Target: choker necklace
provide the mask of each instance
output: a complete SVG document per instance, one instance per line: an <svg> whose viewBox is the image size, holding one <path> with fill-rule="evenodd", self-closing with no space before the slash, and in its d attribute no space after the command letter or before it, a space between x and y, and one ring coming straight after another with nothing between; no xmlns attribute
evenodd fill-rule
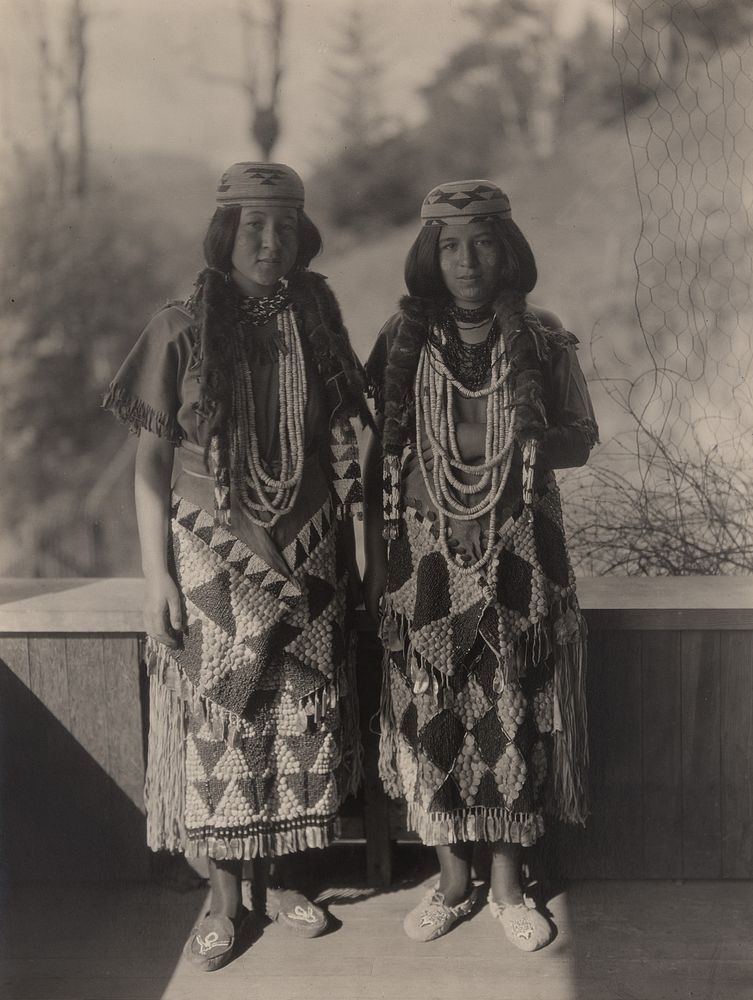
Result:
<svg viewBox="0 0 753 1000"><path fill-rule="evenodd" d="M468 331L476 330L480 329L488 324L491 318L492 317L488 317L480 322L471 324L467 323L463 323L462 326L456 322L459 330Z"/></svg>
<svg viewBox="0 0 753 1000"><path fill-rule="evenodd" d="M283 278L278 284L274 292L269 296L263 297L247 296L240 300L237 307L237 320L242 325L250 325L256 327L262 326L275 316L288 307L290 301L288 293L287 283Z"/></svg>
<svg viewBox="0 0 753 1000"><path fill-rule="evenodd" d="M453 318L457 321L468 323L480 323L489 319L492 315L493 310L490 302L477 308L466 309L453 303L449 307L449 311Z"/></svg>

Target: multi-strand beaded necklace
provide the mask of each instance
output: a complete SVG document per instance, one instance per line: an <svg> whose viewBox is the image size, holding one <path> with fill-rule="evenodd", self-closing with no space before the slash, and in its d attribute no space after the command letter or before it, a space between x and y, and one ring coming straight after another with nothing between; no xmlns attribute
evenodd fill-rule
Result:
<svg viewBox="0 0 753 1000"><path fill-rule="evenodd" d="M324 277L306 269L296 269L281 281L270 297L241 299L232 304L236 314L231 343L232 360L228 365L232 394L229 417L211 433L207 455L214 479L216 523L230 525L232 496L254 523L269 528L292 509L299 494L304 464L307 391L306 358L321 380L330 433L331 485L336 517L359 516L363 500L356 436L350 419L359 415L363 424L377 430L363 396L365 374L350 345L337 302ZM257 363L278 363L280 460L280 469L264 466L259 450L254 393L251 372ZM197 367L201 367L200 379L211 380L211 364L204 373L206 325L199 333ZM210 420L218 402L210 396L204 403L203 417ZM269 336L259 328L276 317L276 330ZM211 267L200 274L201 287Z"/></svg>
<svg viewBox="0 0 753 1000"><path fill-rule="evenodd" d="M415 380L416 452L429 497L439 516L439 540L445 558L454 560L461 571L476 572L487 563L496 540L498 505L506 485L512 461L514 437L512 415L511 365L505 355L504 343L501 337L490 338L489 365L487 369L488 385L475 388L467 386L445 361L444 351L438 348L449 341L446 331L435 327L429 341L421 351ZM464 461L457 442L455 400L458 395L466 399L486 399L486 431L483 463L471 465ZM488 515L490 519L484 551L475 562L463 562L451 554L448 543L448 522L477 520ZM433 455L433 468L429 471L423 453L425 435Z"/></svg>
<svg viewBox="0 0 753 1000"><path fill-rule="evenodd" d="M527 310L525 296L514 290L502 290L491 306L499 331L493 357L488 364L489 385L477 391L481 397L488 391L487 412L492 404L498 409L502 406L499 398L504 377L509 409L502 409L503 432L496 444L487 442L484 466L502 452L502 443L512 436L523 455L523 515L527 521L532 517L534 475L538 442L546 432L547 422L544 401L542 366L548 355L549 335L535 316ZM412 429L425 434L413 411L419 405L430 411L432 407L416 397L419 363L423 358L422 387L428 377L428 356L440 375L442 370L435 360L436 348L431 346L442 341L441 330L447 319L447 307L433 308L420 298L407 296L401 300L400 320L388 355L382 390L384 421L382 436L384 459L383 499L384 537L389 540L400 537L403 507L402 498L402 467L406 446L411 445ZM447 394L469 393L456 372L448 371ZM504 478L510 473L504 456L500 461L500 476ZM443 488L435 489L432 475L426 484L441 499ZM462 459L450 458L454 468L460 473ZM490 548L501 539L489 531ZM432 428L435 440L442 443L437 425ZM481 556L481 562L489 563L489 549ZM461 315L461 322L482 317ZM494 426L487 418L487 434L492 433ZM454 514L446 508L444 523ZM472 466L476 473L485 471L483 466ZM468 571L478 569L481 564L477 561ZM441 358L446 370L448 357ZM499 481L500 496L505 488Z"/></svg>
<svg viewBox="0 0 753 1000"><path fill-rule="evenodd" d="M238 500L253 523L269 528L292 510L297 498L303 476L305 445L305 415L308 391L305 360L294 311L289 304L276 312L279 341L279 424L280 469L278 475L271 475L265 468L261 458L256 423L256 405L248 353L240 337L234 338L233 408L236 415L232 433L233 479L237 486Z"/></svg>

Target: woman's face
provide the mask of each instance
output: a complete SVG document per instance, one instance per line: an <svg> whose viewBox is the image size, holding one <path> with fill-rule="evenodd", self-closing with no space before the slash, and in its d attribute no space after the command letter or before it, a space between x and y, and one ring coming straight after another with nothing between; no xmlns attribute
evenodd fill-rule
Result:
<svg viewBox="0 0 753 1000"><path fill-rule="evenodd" d="M466 308L476 308L490 302L496 294L499 282L501 250L491 223L481 221L462 225L449 224L442 227L439 238L438 248L440 269L446 286L457 305Z"/></svg>
<svg viewBox="0 0 753 1000"><path fill-rule="evenodd" d="M295 263L298 251L298 217L295 208L262 205L243 205L232 254L233 278L246 295L264 296L269 294L280 278L286 276Z"/></svg>

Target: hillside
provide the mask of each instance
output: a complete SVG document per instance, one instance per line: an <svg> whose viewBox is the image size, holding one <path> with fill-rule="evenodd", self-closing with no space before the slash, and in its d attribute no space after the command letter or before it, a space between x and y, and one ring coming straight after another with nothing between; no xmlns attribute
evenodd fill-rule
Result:
<svg viewBox="0 0 753 1000"><path fill-rule="evenodd" d="M584 127L560 141L555 157L546 162L524 163L494 178L511 197L513 216L532 244L539 268L539 282L530 300L554 311L581 340L581 362L586 373L593 374L594 358L601 371L614 373L618 355L621 375L631 360L641 367L646 353L634 308L635 269L632 257L640 227L634 177L623 126L617 125L606 128ZM371 237L361 245L355 237L345 250L326 252L313 265L328 276L338 296L358 356L365 359L382 324L396 308L404 289L402 272L405 256L418 230L418 223ZM618 417L595 385L603 440L616 432Z"/></svg>
<svg viewBox="0 0 753 1000"><path fill-rule="evenodd" d="M581 339L581 361L586 372L592 372L591 353L606 360L617 347L622 358L639 356L643 340L634 318L634 273L632 255L639 227L632 170L623 129L616 127L607 129L585 128L561 141L555 157L546 163L523 164L493 178L510 194L514 216L532 244L538 261L540 280L531 300L554 310ZM154 265L168 268L176 297L188 293L201 260L200 244L211 210L216 178L208 166L191 157L156 154L145 157L101 157L99 166L112 175L145 219L159 220L164 256ZM365 360L383 322L394 311L403 292L403 261L417 231L417 224L373 235L359 242L357 235L328 235L324 225L325 252L313 265L328 276L337 294L357 353ZM139 569L132 496L132 466L113 457L114 478L101 509L101 531L111 573L137 576ZM596 384L592 382L604 441L616 432L619 420ZM25 574L22 550L1 553L7 571ZM160 303L144 303L144 316L134 317L134 340L152 308ZM111 417L101 414L103 439L112 434ZM121 444L130 448L123 432ZM113 476L111 468L102 475Z"/></svg>

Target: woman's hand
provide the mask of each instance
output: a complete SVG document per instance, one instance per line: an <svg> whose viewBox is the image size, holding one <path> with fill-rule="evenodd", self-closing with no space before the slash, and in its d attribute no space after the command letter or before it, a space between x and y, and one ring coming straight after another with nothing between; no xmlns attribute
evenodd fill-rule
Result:
<svg viewBox="0 0 753 1000"><path fill-rule="evenodd" d="M375 567L368 567L364 575L363 590L365 607L375 626L378 626L380 619L380 606L386 588L387 576L386 564Z"/></svg>
<svg viewBox="0 0 753 1000"><path fill-rule="evenodd" d="M147 579L144 606L144 626L148 635L171 648L177 648L176 635L183 630L183 619L179 589L168 572Z"/></svg>

